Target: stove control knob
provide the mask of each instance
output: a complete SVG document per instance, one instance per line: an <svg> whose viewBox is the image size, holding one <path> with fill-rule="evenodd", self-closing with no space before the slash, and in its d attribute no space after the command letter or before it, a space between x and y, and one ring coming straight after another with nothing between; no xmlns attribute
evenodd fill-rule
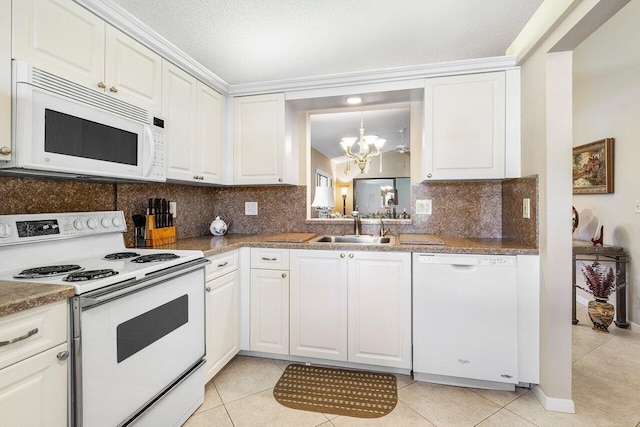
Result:
<svg viewBox="0 0 640 427"><path fill-rule="evenodd" d="M85 225L82 219L76 219L73 224L75 229L79 231L81 231L85 229Z"/></svg>
<svg viewBox="0 0 640 427"><path fill-rule="evenodd" d="M4 223L0 223L0 238L5 238L10 236L11 234L11 226L8 224Z"/></svg>
<svg viewBox="0 0 640 427"><path fill-rule="evenodd" d="M97 229L99 224L98 223L97 219L94 217L92 217L88 219L87 224L88 228L92 230L96 230Z"/></svg>
<svg viewBox="0 0 640 427"><path fill-rule="evenodd" d="M108 217L107 219L106 217L104 218L102 218L101 223L104 228L110 228L111 226L111 222Z"/></svg>
<svg viewBox="0 0 640 427"><path fill-rule="evenodd" d="M112 220L112 222L113 226L118 227L120 227L122 225L122 221L118 217L114 217Z"/></svg>

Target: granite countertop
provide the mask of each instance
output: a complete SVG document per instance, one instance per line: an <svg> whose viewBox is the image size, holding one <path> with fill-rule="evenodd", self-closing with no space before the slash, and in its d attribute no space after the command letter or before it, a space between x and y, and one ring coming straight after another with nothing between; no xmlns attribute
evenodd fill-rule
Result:
<svg viewBox="0 0 640 427"><path fill-rule="evenodd" d="M245 234L229 234L224 236L204 236L192 238L180 239L174 244L157 247L161 249L200 250L204 252L205 256L210 256L225 252L245 246L253 247L308 249L347 250L372 251L412 252L447 253L466 253L496 255L537 255L539 252L537 248L522 245L512 240L504 239L484 239L437 236L444 241L444 245L432 245L400 244L397 237L395 244L357 244L335 243L316 243L312 239L303 243L281 242L269 242L276 234L249 235Z"/></svg>
<svg viewBox="0 0 640 427"><path fill-rule="evenodd" d="M74 296L74 287L65 285L56 285L26 282L0 281L0 317L15 313L24 310L48 304Z"/></svg>
<svg viewBox="0 0 640 427"><path fill-rule="evenodd" d="M313 239L300 243L288 241L278 242L269 241L281 235L274 234L261 234L257 235L239 234L229 234L224 236L208 236L180 239L174 244L156 247L156 249L201 250L208 257L242 247L310 249L376 251L446 253L467 253L493 255L538 255L538 249L520 244L512 240L504 239L481 239L437 236L444 241L444 245L434 245L400 244L400 239L396 238L395 244L364 244L328 243L315 243ZM0 316L5 316L17 312L74 296L74 286L67 286L25 282L0 281Z"/></svg>

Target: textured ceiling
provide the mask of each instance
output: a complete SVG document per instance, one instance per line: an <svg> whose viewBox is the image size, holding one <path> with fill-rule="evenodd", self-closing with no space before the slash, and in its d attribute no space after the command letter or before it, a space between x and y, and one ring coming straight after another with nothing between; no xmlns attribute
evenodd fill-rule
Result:
<svg viewBox="0 0 640 427"><path fill-rule="evenodd" d="M425 64L504 55L505 51L543 0L179 0L113 0L119 5L231 85Z"/></svg>

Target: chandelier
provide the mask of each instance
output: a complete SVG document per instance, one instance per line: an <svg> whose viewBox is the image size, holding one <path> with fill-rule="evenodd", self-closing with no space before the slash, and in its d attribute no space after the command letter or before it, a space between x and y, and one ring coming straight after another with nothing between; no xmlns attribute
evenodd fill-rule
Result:
<svg viewBox="0 0 640 427"><path fill-rule="evenodd" d="M364 112L361 112L361 117L359 133L359 137L342 137L340 143L345 152L346 156L352 160L360 169L360 173L365 173L372 158L381 154L381 149L387 140L374 135L364 135L365 130L363 122L364 118ZM356 141L359 146L359 150L355 153L351 150ZM375 153L371 152L375 146Z"/></svg>

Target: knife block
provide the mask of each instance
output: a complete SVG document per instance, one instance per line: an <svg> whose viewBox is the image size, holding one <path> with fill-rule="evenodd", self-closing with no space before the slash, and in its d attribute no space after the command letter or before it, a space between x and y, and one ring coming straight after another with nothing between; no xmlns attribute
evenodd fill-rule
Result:
<svg viewBox="0 0 640 427"><path fill-rule="evenodd" d="M176 242L176 229L175 225L169 227L155 228L155 215L147 215L146 222L145 242L147 247L151 247L164 245L174 243Z"/></svg>

